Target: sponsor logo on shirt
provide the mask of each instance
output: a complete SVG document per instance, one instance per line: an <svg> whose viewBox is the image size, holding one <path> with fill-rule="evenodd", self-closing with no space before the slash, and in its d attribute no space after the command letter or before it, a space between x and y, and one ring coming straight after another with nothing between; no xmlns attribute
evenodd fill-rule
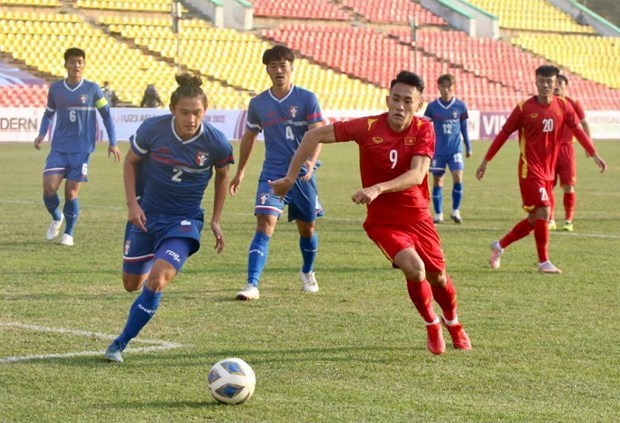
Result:
<svg viewBox="0 0 620 423"><path fill-rule="evenodd" d="M210 155L206 152L201 151L197 153L196 158L196 162L198 165L199 166L203 167L205 163L209 156Z"/></svg>
<svg viewBox="0 0 620 423"><path fill-rule="evenodd" d="M298 110L298 106L297 106L294 105L289 107L289 113L292 118L295 118L297 114Z"/></svg>
<svg viewBox="0 0 620 423"><path fill-rule="evenodd" d="M378 144L382 143L384 141L383 138L379 137L373 137L372 139L373 143Z"/></svg>

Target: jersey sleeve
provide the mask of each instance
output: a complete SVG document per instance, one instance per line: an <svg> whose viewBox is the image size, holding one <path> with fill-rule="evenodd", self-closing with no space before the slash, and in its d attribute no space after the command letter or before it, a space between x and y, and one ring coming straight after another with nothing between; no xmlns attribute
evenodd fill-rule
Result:
<svg viewBox="0 0 620 423"><path fill-rule="evenodd" d="M415 140L415 146L414 155L418 155L427 156L430 158L432 158L434 154L436 138L435 137L435 132L431 122L425 119L418 119L415 124L418 125L418 133ZM405 138L405 142L407 143L407 138Z"/></svg>
<svg viewBox="0 0 620 423"><path fill-rule="evenodd" d="M221 131L214 131L213 136L216 141L215 145L217 146L214 152L214 166L218 168L222 168L234 163L234 159L233 148L229 141Z"/></svg>
<svg viewBox="0 0 620 423"><path fill-rule="evenodd" d="M579 121L581 121L585 119L585 113L584 109L582 105L579 101L575 100L571 103L577 116Z"/></svg>
<svg viewBox="0 0 620 423"><path fill-rule="evenodd" d="M246 125L246 129L256 132L262 132L262 123L259 116L256 111L256 97L250 101L248 108L248 113Z"/></svg>
<svg viewBox="0 0 620 423"><path fill-rule="evenodd" d="M512 112L502 127L500 131L494 139L487 152L484 159L490 162L504 144L512 133L518 129L521 121L521 114L523 106L523 103L517 106Z"/></svg>
<svg viewBox="0 0 620 423"><path fill-rule="evenodd" d="M150 152L151 147L150 143L153 138L150 133L149 127L153 126L146 123L150 122L147 120L141 124L135 133L129 139L131 147L134 153L140 157L146 157Z"/></svg>
<svg viewBox="0 0 620 423"><path fill-rule="evenodd" d="M309 91L307 102L307 113L306 120L308 125L319 122L323 121L322 115L317 96L313 93Z"/></svg>
<svg viewBox="0 0 620 423"><path fill-rule="evenodd" d="M368 117L364 117L346 121L334 122L334 134L337 142L341 142L354 141L359 143L363 135L366 134L371 127L379 119L375 119Z"/></svg>

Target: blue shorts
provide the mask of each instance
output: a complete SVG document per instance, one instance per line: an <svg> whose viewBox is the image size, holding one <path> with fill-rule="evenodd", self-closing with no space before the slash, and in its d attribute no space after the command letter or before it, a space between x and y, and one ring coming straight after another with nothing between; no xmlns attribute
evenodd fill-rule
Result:
<svg viewBox="0 0 620 423"><path fill-rule="evenodd" d="M63 175L65 179L81 182L87 182L87 177L88 165L90 157L90 153L67 153L51 151L47 158L43 173L43 176L57 174Z"/></svg>
<svg viewBox="0 0 620 423"><path fill-rule="evenodd" d="M128 221L125 230L123 264L123 271L132 274L144 274L149 272L159 248L164 240L172 238L180 238L187 239L191 242L188 257L198 251L200 247L201 232L203 228L203 215L197 216L193 219L186 219L182 216L156 215L155 216L147 214L147 228L148 232L144 232Z"/></svg>
<svg viewBox="0 0 620 423"><path fill-rule="evenodd" d="M273 215L279 218L283 212L284 205L288 205L288 221L299 220L305 222L311 222L315 221L317 217L323 216L323 209L319 201L315 177L314 176L308 181L303 181L297 178L295 182L283 200L278 196L272 195L271 188L266 179L259 180L255 203L255 215Z"/></svg>
<svg viewBox="0 0 620 423"><path fill-rule="evenodd" d="M439 154L434 156L431 161L430 167L430 171L433 175L440 176L444 174L446 166L447 165L451 171L463 170L464 168L463 154L460 152L453 154Z"/></svg>

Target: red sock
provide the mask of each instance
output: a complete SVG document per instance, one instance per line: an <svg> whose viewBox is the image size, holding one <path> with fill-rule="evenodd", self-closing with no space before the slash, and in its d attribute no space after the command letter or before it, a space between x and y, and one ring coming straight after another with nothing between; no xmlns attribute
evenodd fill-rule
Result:
<svg viewBox="0 0 620 423"><path fill-rule="evenodd" d="M440 305L445 319L451 321L456 318L457 301L456 300L456 290L449 275L446 275L448 280L446 285L442 287L440 286L431 285L433 296L436 302Z"/></svg>
<svg viewBox="0 0 620 423"><path fill-rule="evenodd" d="M539 262L541 263L548 260L548 254L549 232L548 228L547 221L542 219L538 219L535 221L534 234Z"/></svg>
<svg viewBox="0 0 620 423"><path fill-rule="evenodd" d="M436 320L437 317L432 307L433 296L430 285L426 279L420 282L416 282L407 280L407 290L412 301L419 313L427 324Z"/></svg>
<svg viewBox="0 0 620 423"><path fill-rule="evenodd" d="M575 191L570 193L564 193L563 202L565 210L565 220L572 222L574 215L575 208L576 204L576 195Z"/></svg>
<svg viewBox="0 0 620 423"><path fill-rule="evenodd" d="M499 242L501 248L506 248L511 244L523 238L528 235L535 228L529 222L526 218L515 225Z"/></svg>

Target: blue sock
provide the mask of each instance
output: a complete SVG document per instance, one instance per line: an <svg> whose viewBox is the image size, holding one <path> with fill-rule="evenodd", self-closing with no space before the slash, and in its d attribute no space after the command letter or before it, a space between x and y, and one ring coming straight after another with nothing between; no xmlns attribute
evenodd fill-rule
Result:
<svg viewBox="0 0 620 423"><path fill-rule="evenodd" d="M249 248L248 265L248 277L247 279L248 283L258 286L261 274L266 263L269 249L270 237L261 232L256 232Z"/></svg>
<svg viewBox="0 0 620 423"><path fill-rule="evenodd" d="M50 214L54 220L59 221L61 218L61 213L59 208L60 200L58 195L56 194L49 197L44 195L43 198L45 206Z"/></svg>
<svg viewBox="0 0 620 423"><path fill-rule="evenodd" d="M152 292L144 285L142 292L135 300L130 309L127 321L122 333L117 339L125 345L127 345L130 340L137 336L141 330L150 320L159 306L163 292Z"/></svg>
<svg viewBox="0 0 620 423"><path fill-rule="evenodd" d="M437 214L442 213L442 206L443 198L442 187L434 186L433 189L432 194L432 198L435 211Z"/></svg>
<svg viewBox="0 0 620 423"><path fill-rule="evenodd" d="M300 237L299 244L303 260L302 272L307 273L312 271L314 262L317 254L318 248L318 237L315 231L310 238Z"/></svg>
<svg viewBox="0 0 620 423"><path fill-rule="evenodd" d="M73 234L79 213L79 200L80 199L76 198L72 200L66 200L63 210L65 216L66 222L65 233L69 235L73 236Z"/></svg>
<svg viewBox="0 0 620 423"><path fill-rule="evenodd" d="M455 183L453 187L452 194L453 210L457 210L460 208L460 204L462 199L463 191L463 184L461 183Z"/></svg>

